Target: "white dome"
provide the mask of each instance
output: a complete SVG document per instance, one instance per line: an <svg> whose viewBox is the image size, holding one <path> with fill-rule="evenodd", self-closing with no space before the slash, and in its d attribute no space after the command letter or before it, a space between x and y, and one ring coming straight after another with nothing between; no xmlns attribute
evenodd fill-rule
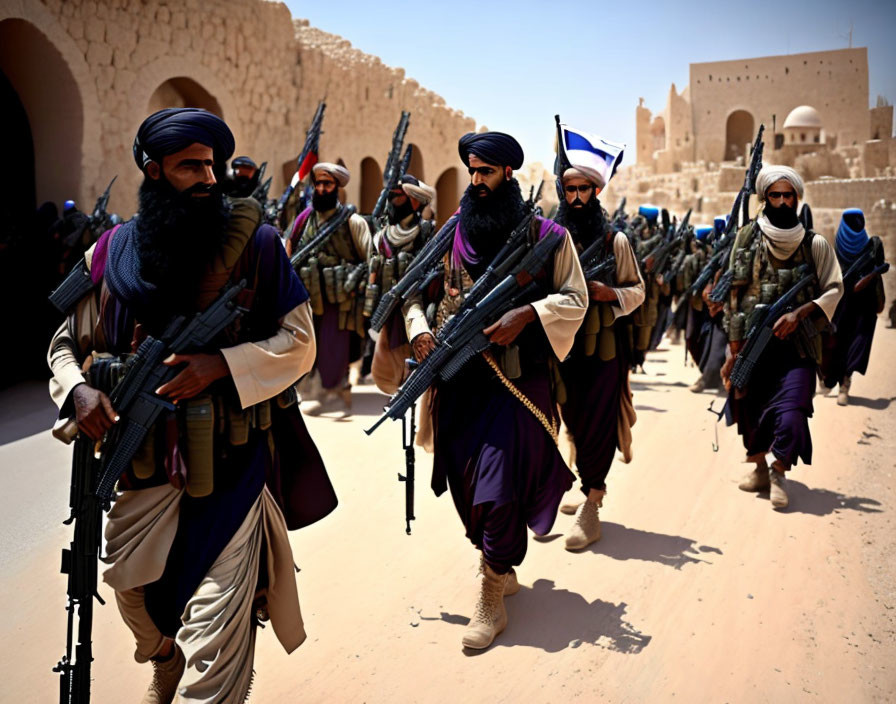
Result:
<svg viewBox="0 0 896 704"><path fill-rule="evenodd" d="M814 108L808 105L803 105L795 108L789 113L783 124L783 129L794 128L822 128L822 123L818 111Z"/></svg>

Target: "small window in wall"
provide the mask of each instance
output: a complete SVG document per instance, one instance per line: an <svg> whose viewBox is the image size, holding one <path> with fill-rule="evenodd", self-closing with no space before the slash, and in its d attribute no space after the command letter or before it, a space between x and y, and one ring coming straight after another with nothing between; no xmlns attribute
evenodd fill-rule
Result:
<svg viewBox="0 0 896 704"><path fill-rule="evenodd" d="M785 74L789 74L789 67L785 67Z"/></svg>
<svg viewBox="0 0 896 704"><path fill-rule="evenodd" d="M814 143L820 143L820 135L816 134L813 139Z"/></svg>
<svg viewBox="0 0 896 704"><path fill-rule="evenodd" d="M805 142L806 140L806 134L804 133L800 133L800 140L801 142Z"/></svg>

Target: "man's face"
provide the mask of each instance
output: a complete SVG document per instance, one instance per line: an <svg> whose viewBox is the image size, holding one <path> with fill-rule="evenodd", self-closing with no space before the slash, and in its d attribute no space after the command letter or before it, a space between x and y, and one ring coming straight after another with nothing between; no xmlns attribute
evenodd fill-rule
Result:
<svg viewBox="0 0 896 704"><path fill-rule="evenodd" d="M408 200L408 197L401 188L397 188L390 191L388 195L388 199L392 204L394 208L399 208L405 204Z"/></svg>
<svg viewBox="0 0 896 704"><path fill-rule="evenodd" d="M486 198L505 180L509 178L510 168L486 163L474 154L470 154L468 171L471 178L471 183L475 190L475 196L479 198Z"/></svg>
<svg viewBox="0 0 896 704"><path fill-rule="evenodd" d="M785 205L792 209L796 210L798 198L795 190L791 183L785 179L781 179L772 184L766 191L766 199L770 206L776 208Z"/></svg>
<svg viewBox="0 0 896 704"><path fill-rule="evenodd" d="M321 173L313 179L313 187L315 192L321 195L333 193L337 189L337 184L334 178L326 173Z"/></svg>
<svg viewBox="0 0 896 704"><path fill-rule="evenodd" d="M595 188L593 183L583 177L575 176L564 180L564 196L566 201L572 208L577 209L583 208L591 199L595 194Z"/></svg>
<svg viewBox="0 0 896 704"><path fill-rule="evenodd" d="M257 169L247 164L240 164L233 167L233 173L235 178L242 177L246 178L248 180L252 179L257 171Z"/></svg>
<svg viewBox="0 0 896 704"><path fill-rule="evenodd" d="M174 189L181 193L189 192L192 197L208 197L211 187L216 186L216 179L213 171L214 163L214 157L212 148L197 142L178 152L164 157L160 166L157 162L149 162L146 168L147 175L156 181L163 176Z"/></svg>

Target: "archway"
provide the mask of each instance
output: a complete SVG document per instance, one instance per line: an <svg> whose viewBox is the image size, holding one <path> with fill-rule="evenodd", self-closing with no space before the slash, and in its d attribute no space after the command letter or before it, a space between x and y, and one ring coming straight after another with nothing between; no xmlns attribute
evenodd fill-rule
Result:
<svg viewBox="0 0 896 704"><path fill-rule="evenodd" d="M732 161L745 154L746 145L752 142L754 135L754 120L752 115L744 110L736 110L728 116L726 123L726 134L724 160Z"/></svg>
<svg viewBox="0 0 896 704"><path fill-rule="evenodd" d="M383 174L377 162L372 157L366 157L361 162L360 200L359 209L361 213L368 214L372 212L383 187Z"/></svg>
<svg viewBox="0 0 896 704"><path fill-rule="evenodd" d="M665 149L666 145L666 132L665 123L663 117L657 116L650 125L650 130L652 147L653 151L657 151Z"/></svg>
<svg viewBox="0 0 896 704"><path fill-rule="evenodd" d="M424 165L422 152L420 148L417 144L409 144L413 148L409 165L408 172L416 177L420 180L425 182Z"/></svg>
<svg viewBox="0 0 896 704"><path fill-rule="evenodd" d="M223 111L217 99L200 84L189 77L180 76L168 79L159 85L149 98L147 109L149 114L168 107L192 107L205 109L224 119Z"/></svg>
<svg viewBox="0 0 896 704"><path fill-rule="evenodd" d="M457 209L460 198L460 192L458 180L459 176L457 167L450 167L443 172L438 179L435 186L436 190L437 226L441 227Z"/></svg>

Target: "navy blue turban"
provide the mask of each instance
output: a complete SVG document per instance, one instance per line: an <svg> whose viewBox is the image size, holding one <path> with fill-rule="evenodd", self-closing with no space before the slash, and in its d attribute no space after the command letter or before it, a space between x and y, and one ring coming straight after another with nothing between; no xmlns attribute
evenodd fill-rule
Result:
<svg viewBox="0 0 896 704"><path fill-rule="evenodd" d="M168 108L157 112L146 118L138 130L133 147L134 160L142 171L150 160L160 164L164 157L180 151L195 143L199 143L212 148L216 164L223 165L233 154L235 147L234 137L230 129L222 119L210 112L197 108Z"/></svg>
<svg viewBox="0 0 896 704"><path fill-rule="evenodd" d="M459 155L464 164L469 167L469 157L471 153L486 163L501 166L508 166L515 171L522 166L524 157L522 148L515 138L505 133L499 132L471 133L460 138L458 145Z"/></svg>
<svg viewBox="0 0 896 704"><path fill-rule="evenodd" d="M835 246L836 252L840 259L851 264L859 255L867 244L869 237L865 229L865 220L863 211L857 208L850 208L843 212L842 219L835 237Z"/></svg>
<svg viewBox="0 0 896 704"><path fill-rule="evenodd" d="M248 166L257 169L257 165L254 160L247 156L240 156L233 159L231 163L231 167L242 166Z"/></svg>

